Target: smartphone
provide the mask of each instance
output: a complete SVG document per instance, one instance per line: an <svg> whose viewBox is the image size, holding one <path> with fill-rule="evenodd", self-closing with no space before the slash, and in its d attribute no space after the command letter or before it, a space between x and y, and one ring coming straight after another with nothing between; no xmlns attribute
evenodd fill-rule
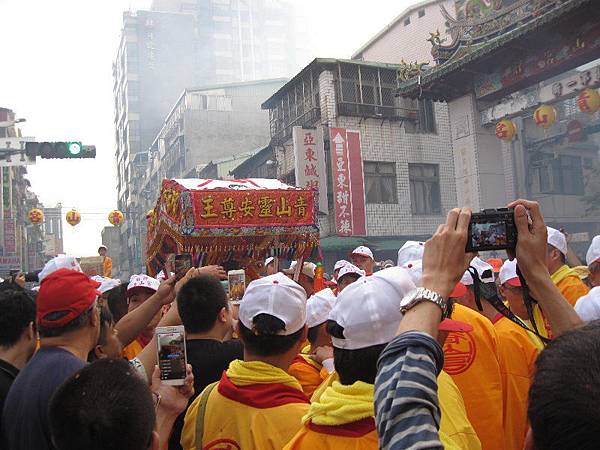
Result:
<svg viewBox="0 0 600 450"><path fill-rule="evenodd" d="M514 210L507 208L498 208L496 209L487 209L477 213L473 213L469 225L466 252L473 252L493 250L498 250L515 249L517 242L517 231L514 219Z"/></svg>
<svg viewBox="0 0 600 450"><path fill-rule="evenodd" d="M192 267L192 254L176 254L174 260L174 272L177 280L180 280Z"/></svg>
<svg viewBox="0 0 600 450"><path fill-rule="evenodd" d="M240 301L245 293L246 284L245 271L243 270L231 270L227 272L228 278L229 297L230 301Z"/></svg>
<svg viewBox="0 0 600 450"><path fill-rule="evenodd" d="M183 326L170 326L168 327L157 327L155 333L157 337L158 353L158 362L160 373L160 378L162 382L169 385L178 386L184 385L186 374L187 355L185 337L185 331Z"/></svg>

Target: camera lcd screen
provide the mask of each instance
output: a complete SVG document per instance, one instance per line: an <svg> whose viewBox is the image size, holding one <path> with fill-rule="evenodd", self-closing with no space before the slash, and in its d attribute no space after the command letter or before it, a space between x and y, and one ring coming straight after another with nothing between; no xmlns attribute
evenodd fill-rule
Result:
<svg viewBox="0 0 600 450"><path fill-rule="evenodd" d="M157 335L158 340L159 350L158 354L159 362L160 376L161 380L172 380L185 379L186 373L185 346L184 333L177 331L170 332L162 332Z"/></svg>
<svg viewBox="0 0 600 450"><path fill-rule="evenodd" d="M508 243L507 229L506 222L490 222L486 223L471 223L471 247L475 249L480 248L505 247Z"/></svg>

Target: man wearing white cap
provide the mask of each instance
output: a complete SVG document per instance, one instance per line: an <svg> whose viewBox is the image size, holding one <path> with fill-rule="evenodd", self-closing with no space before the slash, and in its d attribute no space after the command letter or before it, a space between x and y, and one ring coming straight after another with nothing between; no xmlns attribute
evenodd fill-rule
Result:
<svg viewBox="0 0 600 450"><path fill-rule="evenodd" d="M302 386L305 394L310 398L314 392L323 381L334 369L331 337L326 330L326 324L329 314L335 303L336 297L331 289L324 289L310 297L307 302L307 318L306 323L308 330L308 340L311 348L305 350L296 357L289 368L288 373L296 378Z"/></svg>
<svg viewBox="0 0 600 450"><path fill-rule="evenodd" d="M47 262L41 271L38 275L38 279L40 283L49 275L54 272L60 269L64 268L75 271L82 272L82 270L76 258L72 256L64 255L58 255Z"/></svg>
<svg viewBox="0 0 600 450"><path fill-rule="evenodd" d="M337 279L338 274L342 267L347 264L351 264L346 260L339 260L335 263L334 268L334 277Z"/></svg>
<svg viewBox="0 0 600 450"><path fill-rule="evenodd" d="M350 263L346 263L339 271L337 278L337 294L341 293L347 286L355 282L361 277L366 275L365 271L361 269Z"/></svg>
<svg viewBox="0 0 600 450"><path fill-rule="evenodd" d="M404 270L396 267L380 271L370 277L364 277L346 288L338 297L329 317L327 328L332 336L336 371L336 376L328 379L314 394L309 412L303 419L304 426L284 449L289 450L326 448L331 449L378 449L378 440L374 419L374 383L379 355L395 335L401 320L400 300L416 288ZM442 327L454 330L464 330L466 325L447 320ZM474 448L461 445L447 448ZM448 423L444 422L441 427L443 433Z"/></svg>
<svg viewBox="0 0 600 450"><path fill-rule="evenodd" d="M594 237L586 255L586 261L590 274L588 278L590 282L593 286L600 286L600 235Z"/></svg>
<svg viewBox="0 0 600 450"><path fill-rule="evenodd" d="M275 273L275 257L269 257L265 260L264 265L264 269L267 276L271 275Z"/></svg>
<svg viewBox="0 0 600 450"><path fill-rule="evenodd" d="M351 262L356 266L361 269L365 271L367 275L373 274L374 266L374 257L372 251L368 247L364 246L359 246L352 251L351 255Z"/></svg>
<svg viewBox="0 0 600 450"><path fill-rule="evenodd" d="M306 294L302 287L280 273L253 281L249 284L240 305L237 331L244 345L244 361L233 361L218 383L209 385L190 406L186 415L181 441L184 450L200 450L206 448L217 448L219 444L246 450L270 450L281 449L301 427L301 417L308 411L309 401L297 380L286 372L306 339ZM202 435L197 434L199 429Z"/></svg>
<svg viewBox="0 0 600 450"><path fill-rule="evenodd" d="M577 273L566 264L566 257L568 250L566 238L564 234L553 228L547 227L547 244L546 264L552 280L566 300L573 306L577 303L578 299L588 293L589 289L581 280Z"/></svg>
<svg viewBox="0 0 600 450"><path fill-rule="evenodd" d="M306 293L307 297L309 297L314 294L314 281L316 265L311 262L304 262L298 280L298 284L303 287ZM284 269L282 272L287 275L291 278L293 278L297 265L297 261L293 261L288 269Z"/></svg>

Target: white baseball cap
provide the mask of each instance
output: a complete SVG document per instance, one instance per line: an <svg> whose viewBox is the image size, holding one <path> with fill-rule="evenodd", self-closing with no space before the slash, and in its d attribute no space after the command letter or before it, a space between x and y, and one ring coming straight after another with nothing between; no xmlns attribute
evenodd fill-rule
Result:
<svg viewBox="0 0 600 450"><path fill-rule="evenodd" d="M311 328L321 324L327 321L330 312L335 304L336 297L331 289L327 288L320 291L309 298L306 304L306 324L308 328Z"/></svg>
<svg viewBox="0 0 600 450"><path fill-rule="evenodd" d="M303 265L302 269L302 273L310 278L314 279L316 266L314 263L308 262L304 262ZM295 270L297 263L297 261L293 261L288 269L285 269L281 272L288 274L293 274Z"/></svg>
<svg viewBox="0 0 600 450"><path fill-rule="evenodd" d="M517 261L515 258L513 261L507 260L503 263L499 273L499 280L501 285L506 283L512 286L519 287L521 286L521 282L518 276L517 271Z"/></svg>
<svg viewBox="0 0 600 450"><path fill-rule="evenodd" d="M479 258L480 257L474 257L470 263L470 267L475 269L482 283L493 283L495 280L492 266ZM466 286L473 285L474 281L471 274L468 269L463 275L461 279L457 284L449 297L452 298L459 298L464 296L467 292Z"/></svg>
<svg viewBox="0 0 600 450"><path fill-rule="evenodd" d="M368 277L363 277L350 285L338 296L329 318L343 328L344 338L332 337L333 345L338 348L352 350L364 348L376 345L389 343L395 336L402 317L400 310L401 299L416 288L409 275L403 268L393 267L378 272Z"/></svg>
<svg viewBox="0 0 600 450"><path fill-rule="evenodd" d="M588 322L600 319L600 285L591 289L589 293L579 299L575 305L575 310L584 322Z"/></svg>
<svg viewBox="0 0 600 450"><path fill-rule="evenodd" d="M346 260L340 260L336 262L334 266L334 272L341 269L344 265L349 264L351 263Z"/></svg>
<svg viewBox="0 0 600 450"><path fill-rule="evenodd" d="M95 281L100 283L100 286L96 289L99 291L103 294L108 291L120 285L121 284L120 280L98 276L92 276L91 279Z"/></svg>
<svg viewBox="0 0 600 450"><path fill-rule="evenodd" d="M374 257L372 252L368 247L364 246L359 246L353 250L351 254L352 255L359 255L366 256L374 260Z"/></svg>
<svg viewBox="0 0 600 450"><path fill-rule="evenodd" d="M414 241L407 241L398 251L397 266L402 267L407 263L411 261L423 260L424 248L424 242Z"/></svg>
<svg viewBox="0 0 600 450"><path fill-rule="evenodd" d="M361 277L366 275L365 271L350 263L346 263L340 270L337 277L338 282L344 276L348 274L355 274Z"/></svg>
<svg viewBox="0 0 600 450"><path fill-rule="evenodd" d="M164 270L162 270L157 274L156 279L158 279L160 281L165 281L167 278L165 274ZM172 272L170 272L170 276L172 276L175 274Z"/></svg>
<svg viewBox="0 0 600 450"><path fill-rule="evenodd" d="M404 268L408 273L412 280L416 286L421 286L422 276L422 260L409 260L402 264L400 267Z"/></svg>
<svg viewBox="0 0 600 450"><path fill-rule="evenodd" d="M275 260L275 257L269 257L265 260L264 264L265 268L267 266Z"/></svg>
<svg viewBox="0 0 600 450"><path fill-rule="evenodd" d="M566 256L568 251L567 248L567 243L566 238L564 234L558 230L551 227L547 227L547 243L551 245L557 249Z"/></svg>
<svg viewBox="0 0 600 450"><path fill-rule="evenodd" d="M49 275L54 272L60 269L64 268L80 272L83 272L76 258L72 256L64 255L58 255L47 262L41 271L38 276L39 282L40 282Z"/></svg>
<svg viewBox="0 0 600 450"><path fill-rule="evenodd" d="M283 321L286 329L279 331L279 335L290 335L301 329L306 323L306 294L303 288L282 273L277 273L253 281L249 284L240 303L239 320L247 329L253 329L253 319L260 314L267 314L275 317Z"/></svg>
<svg viewBox="0 0 600 450"><path fill-rule="evenodd" d="M143 274L137 275L132 275L130 279L129 283L127 287L127 294L128 296L132 289L139 288L146 288L155 291L157 291L160 285L160 281L147 275Z"/></svg>
<svg viewBox="0 0 600 450"><path fill-rule="evenodd" d="M600 261L600 235L593 237L590 247L587 252L586 257L586 262L589 267L593 262Z"/></svg>

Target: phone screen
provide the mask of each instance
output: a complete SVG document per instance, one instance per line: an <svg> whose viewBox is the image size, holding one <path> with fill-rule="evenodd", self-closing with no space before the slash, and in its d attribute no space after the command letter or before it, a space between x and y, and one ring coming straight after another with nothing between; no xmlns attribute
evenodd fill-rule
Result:
<svg viewBox="0 0 600 450"><path fill-rule="evenodd" d="M177 280L181 279L192 267L192 254L176 254L174 261L174 271L176 275Z"/></svg>
<svg viewBox="0 0 600 450"><path fill-rule="evenodd" d="M160 379L167 384L176 385L183 385L186 374L186 364L187 360L185 340L185 332L183 326L174 326L172 327L160 327L156 328L156 332L158 344L158 362L160 373Z"/></svg>
<svg viewBox="0 0 600 450"><path fill-rule="evenodd" d="M240 301L245 293L246 282L245 277L245 270L229 270L228 273L229 299L232 301Z"/></svg>

